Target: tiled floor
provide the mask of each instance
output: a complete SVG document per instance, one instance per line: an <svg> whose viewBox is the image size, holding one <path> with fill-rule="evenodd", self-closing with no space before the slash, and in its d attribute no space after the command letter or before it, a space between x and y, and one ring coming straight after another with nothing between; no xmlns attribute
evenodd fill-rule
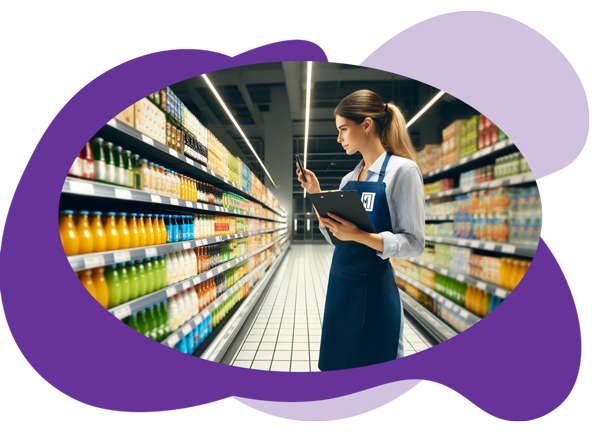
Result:
<svg viewBox="0 0 600 433"><path fill-rule="evenodd" d="M234 358L232 365L247 368L277 371L319 371L317 366L318 362L322 323L328 275L333 253L333 246L322 245L292 245L290 252L275 274L272 286L249 332ZM409 319L405 316L404 336L405 356L412 354L430 347L428 339L417 332L413 327Z"/></svg>

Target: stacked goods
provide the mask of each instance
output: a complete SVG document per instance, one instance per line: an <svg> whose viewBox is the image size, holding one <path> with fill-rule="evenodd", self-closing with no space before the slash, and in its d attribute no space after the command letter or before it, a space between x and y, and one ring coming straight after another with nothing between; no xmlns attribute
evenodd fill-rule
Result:
<svg viewBox="0 0 600 433"><path fill-rule="evenodd" d="M425 236L446 237L454 237L454 223L442 223L440 224L425 224Z"/></svg>
<svg viewBox="0 0 600 433"><path fill-rule="evenodd" d="M487 117L480 113L479 118L479 123L478 127L479 137L479 142L478 149L482 149L490 146L494 144L499 141L499 131L498 127L491 122Z"/></svg>
<svg viewBox="0 0 600 433"><path fill-rule="evenodd" d="M465 120L456 120L442 131L443 142L442 145L442 164L444 165L453 163L459 159L460 140L461 136L460 132Z"/></svg>
<svg viewBox="0 0 600 433"><path fill-rule="evenodd" d="M425 306L429 311L433 311L433 298L414 286L410 284L405 282L401 279L397 277L398 284L404 291L416 300L421 304Z"/></svg>
<svg viewBox="0 0 600 433"><path fill-rule="evenodd" d="M434 264L441 267L449 269L450 265L450 257L451 259L450 250L450 246L446 244L434 244L435 256Z"/></svg>
<svg viewBox="0 0 600 433"><path fill-rule="evenodd" d="M471 254L470 265L470 275L475 278L497 285L500 285L500 273L501 259L496 257L483 256L476 254Z"/></svg>
<svg viewBox="0 0 600 433"><path fill-rule="evenodd" d="M495 165L489 165L480 168L461 173L459 179L459 185L462 187L469 186L493 180L494 179Z"/></svg>
<svg viewBox="0 0 600 433"><path fill-rule="evenodd" d="M166 144L166 130L165 132L166 117L163 112L146 98L134 104L134 128L142 133L163 144Z"/></svg>
<svg viewBox="0 0 600 433"><path fill-rule="evenodd" d="M474 153L478 150L479 146L478 128L479 120L479 116L475 115L470 119L460 125L460 136L459 155L459 159L470 155Z"/></svg>
<svg viewBox="0 0 600 433"><path fill-rule="evenodd" d="M532 261L520 260L503 257L501 260L499 270L499 280L498 284L501 287L511 291L515 289L527 271Z"/></svg>
<svg viewBox="0 0 600 433"><path fill-rule="evenodd" d="M436 199L425 203L425 211L426 219L429 219L440 216L451 216L455 215L457 202L452 198L444 198L442 199Z"/></svg>
<svg viewBox="0 0 600 433"><path fill-rule="evenodd" d="M494 167L494 178L499 178L508 177L519 174L524 173L530 172L531 170L526 161L520 152L516 152L496 159L496 163Z"/></svg>
<svg viewBox="0 0 600 433"><path fill-rule="evenodd" d="M424 252L419 258L419 259L428 263L435 264L436 252L434 247L430 244L426 244L425 249L424 247Z"/></svg>
<svg viewBox="0 0 600 433"><path fill-rule="evenodd" d="M471 251L469 248L465 248L452 246L450 248L450 265L449 267L452 272L468 275L471 269Z"/></svg>
<svg viewBox="0 0 600 433"><path fill-rule="evenodd" d="M444 191L450 190L454 188L454 179L450 178L442 179L436 182L425 184L424 187L424 193L427 195L438 193Z"/></svg>
<svg viewBox="0 0 600 433"><path fill-rule="evenodd" d="M541 232L541 219L542 213L540 196L537 187L529 188L515 188L512 190L508 207L508 217L510 225L509 241L512 243L528 245L538 245Z"/></svg>
<svg viewBox="0 0 600 433"><path fill-rule="evenodd" d="M434 279L436 275L436 273L432 270L416 265L412 264L418 268L418 274L419 278L417 280L427 287L434 289Z"/></svg>
<svg viewBox="0 0 600 433"><path fill-rule="evenodd" d="M424 146L423 150L419 151L419 159L421 166L422 173L425 174L442 167L442 146L434 144L429 144Z"/></svg>

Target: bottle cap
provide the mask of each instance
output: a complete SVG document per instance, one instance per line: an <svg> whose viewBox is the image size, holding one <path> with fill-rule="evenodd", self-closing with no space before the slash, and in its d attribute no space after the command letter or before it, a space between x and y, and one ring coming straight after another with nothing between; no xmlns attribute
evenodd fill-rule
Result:
<svg viewBox="0 0 600 433"><path fill-rule="evenodd" d="M119 216L127 216L127 213L125 212L121 212L120 211Z"/></svg>
<svg viewBox="0 0 600 433"><path fill-rule="evenodd" d="M81 215L89 215L89 211L79 211L78 214Z"/></svg>
<svg viewBox="0 0 600 433"><path fill-rule="evenodd" d="M112 216L116 216L116 213L114 212L110 212L106 215Z"/></svg>
<svg viewBox="0 0 600 433"><path fill-rule="evenodd" d="M94 215L101 216L102 214L103 213L99 211L95 211L91 214Z"/></svg>
<svg viewBox="0 0 600 433"><path fill-rule="evenodd" d="M64 210L59 212L61 213L59 214L63 214L72 215L74 214L74 211L70 210Z"/></svg>
<svg viewBox="0 0 600 433"><path fill-rule="evenodd" d="M130 215L133 217L137 217L139 215L136 213L131 213Z"/></svg>

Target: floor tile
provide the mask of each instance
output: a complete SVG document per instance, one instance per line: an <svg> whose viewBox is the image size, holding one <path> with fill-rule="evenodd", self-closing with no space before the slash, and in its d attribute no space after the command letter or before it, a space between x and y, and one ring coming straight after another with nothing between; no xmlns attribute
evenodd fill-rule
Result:
<svg viewBox="0 0 600 433"><path fill-rule="evenodd" d="M293 340L293 336L291 335L278 335L277 338L277 342L292 342Z"/></svg>
<svg viewBox="0 0 600 433"><path fill-rule="evenodd" d="M256 352L254 351L241 351L237 354L236 359L236 361L252 361L254 358Z"/></svg>
<svg viewBox="0 0 600 433"><path fill-rule="evenodd" d="M316 361L312 361L311 360L310 365L311 372L319 372L320 370L318 368L318 362Z"/></svg>
<svg viewBox="0 0 600 433"><path fill-rule="evenodd" d="M290 371L291 363L289 360L284 361L274 360L271 365L270 370L273 371L283 371L288 372Z"/></svg>
<svg viewBox="0 0 600 433"><path fill-rule="evenodd" d="M312 340L309 344L309 348L311 351L318 350L316 351L320 350L320 342L312 342Z"/></svg>
<svg viewBox="0 0 600 433"><path fill-rule="evenodd" d="M308 347L308 343L300 343L294 342L292 348L294 351L298 350L302 351L303 350L308 351L309 345Z"/></svg>
<svg viewBox="0 0 600 433"><path fill-rule="evenodd" d="M291 370L289 371L296 372L309 372L310 370L310 365L309 361L292 361L291 366Z"/></svg>
<svg viewBox="0 0 600 433"><path fill-rule="evenodd" d="M425 343L411 342L412 347L417 351L420 351L425 350L430 347L426 344Z"/></svg>
<svg viewBox="0 0 600 433"><path fill-rule="evenodd" d="M413 342L423 343L422 339L417 335L415 334L410 334L406 335L405 333L404 337L407 340L412 343Z"/></svg>
<svg viewBox="0 0 600 433"><path fill-rule="evenodd" d="M232 365L237 367L246 368L250 368L252 363L252 361L246 361L236 360Z"/></svg>
<svg viewBox="0 0 600 433"><path fill-rule="evenodd" d="M263 350L259 350L258 352L257 350L254 360L272 360L274 352L274 351Z"/></svg>
<svg viewBox="0 0 600 433"><path fill-rule="evenodd" d="M253 335L251 334L246 337L246 342L260 342L262 338L262 334L260 335Z"/></svg>
<svg viewBox="0 0 600 433"><path fill-rule="evenodd" d="M278 339L276 335L267 335L263 336L262 342L276 342Z"/></svg>
<svg viewBox="0 0 600 433"><path fill-rule="evenodd" d="M310 359L309 351L298 351L294 350L293 352L292 350L292 361L309 361Z"/></svg>
<svg viewBox="0 0 600 433"><path fill-rule="evenodd" d="M251 367L252 369L263 370L269 370L271 365L271 361L267 361L259 360L253 362Z"/></svg>
<svg viewBox="0 0 600 433"><path fill-rule="evenodd" d="M275 349L276 351L285 350L292 350L292 343L288 343L278 342L276 345Z"/></svg>
<svg viewBox="0 0 600 433"><path fill-rule="evenodd" d="M290 328L286 329L280 329L278 336L279 335L293 335L294 331L294 329L293 328Z"/></svg>
<svg viewBox="0 0 600 433"><path fill-rule="evenodd" d="M296 342L304 342L308 343L309 341L309 340L308 336L304 335L300 335L295 333L293 337L293 341Z"/></svg>
<svg viewBox="0 0 600 433"><path fill-rule="evenodd" d="M275 350L275 342L261 342L259 347L258 348L259 351L264 350Z"/></svg>
<svg viewBox="0 0 600 433"><path fill-rule="evenodd" d="M273 359L276 360L285 360L289 361L290 360L292 355L292 351L290 350L276 350L274 353Z"/></svg>
<svg viewBox="0 0 600 433"><path fill-rule="evenodd" d="M255 351L258 349L259 343L260 342L247 342L245 343L244 343L241 349L242 350L248 350Z"/></svg>
<svg viewBox="0 0 600 433"><path fill-rule="evenodd" d="M319 357L319 350L313 350L315 351L310 351L310 360L313 361L318 361Z"/></svg>

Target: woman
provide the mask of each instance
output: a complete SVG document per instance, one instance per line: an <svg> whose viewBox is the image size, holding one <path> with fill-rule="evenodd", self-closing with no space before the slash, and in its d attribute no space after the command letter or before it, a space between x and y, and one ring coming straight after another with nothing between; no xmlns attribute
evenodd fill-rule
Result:
<svg viewBox="0 0 600 433"><path fill-rule="evenodd" d="M395 277L389 258L406 258L420 256L424 250L424 197L423 182L416 160L416 155L400 110L394 104L384 104L380 96L368 90L359 90L344 98L334 111L339 132L338 141L349 156L359 151L363 158L354 170L342 178L340 190L358 190L376 233L363 232L352 223L332 214L319 216L321 232L331 244L328 229L337 239L356 241L349 244L336 244L330 271L323 323L319 362L319 370L324 371L352 368L375 364L403 357L403 310ZM297 168L298 179L309 194L321 192L318 180L313 172L305 169L307 181L303 182L299 167Z"/></svg>

